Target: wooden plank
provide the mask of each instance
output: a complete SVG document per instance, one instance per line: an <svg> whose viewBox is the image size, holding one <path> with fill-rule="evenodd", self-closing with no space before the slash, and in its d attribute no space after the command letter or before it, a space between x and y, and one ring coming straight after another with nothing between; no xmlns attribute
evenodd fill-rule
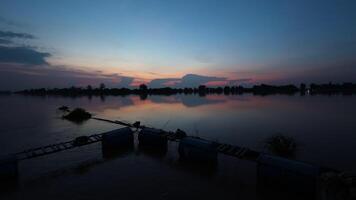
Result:
<svg viewBox="0 0 356 200"><path fill-rule="evenodd" d="M65 151L67 149L67 145L66 147L65 143L60 143L60 144L63 148Z"/></svg>
<svg viewBox="0 0 356 200"><path fill-rule="evenodd" d="M248 150L247 148L243 148L243 150L240 154L240 156L239 154L240 158L242 158Z"/></svg>
<svg viewBox="0 0 356 200"><path fill-rule="evenodd" d="M223 144L219 146L219 151L221 151L221 152L228 146L225 144Z"/></svg>
<svg viewBox="0 0 356 200"><path fill-rule="evenodd" d="M244 148L240 148L235 154L236 157L239 157L240 153L242 152Z"/></svg>
<svg viewBox="0 0 356 200"><path fill-rule="evenodd" d="M234 153L240 149L240 148L235 146L227 153L232 154L236 154Z"/></svg>
<svg viewBox="0 0 356 200"><path fill-rule="evenodd" d="M247 150L246 148L242 148L241 151L240 150L236 156L239 158L243 157L245 153Z"/></svg>
<svg viewBox="0 0 356 200"><path fill-rule="evenodd" d="M224 145L222 144L218 146L217 149L218 151L222 151L220 150L222 149Z"/></svg>
<svg viewBox="0 0 356 200"><path fill-rule="evenodd" d="M42 150L45 154L46 152L46 148L42 148Z"/></svg>
<svg viewBox="0 0 356 200"><path fill-rule="evenodd" d="M224 152L226 155L229 151L230 149L231 151L232 146L228 144L226 148L225 147Z"/></svg>

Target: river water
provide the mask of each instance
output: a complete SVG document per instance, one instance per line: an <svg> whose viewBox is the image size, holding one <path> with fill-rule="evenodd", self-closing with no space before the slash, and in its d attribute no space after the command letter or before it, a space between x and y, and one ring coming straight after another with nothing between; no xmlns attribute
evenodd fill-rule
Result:
<svg viewBox="0 0 356 200"><path fill-rule="evenodd" d="M140 121L145 125L174 131L178 128L186 131L188 135L197 136L215 141L228 143L266 152L264 141L275 134L281 134L294 138L297 144L296 159L314 164L352 172L356 169L356 161L354 150L356 143L356 96L296 96L278 95L264 96L242 95L212 95L201 97L194 95L150 96L144 100L137 96L76 97L48 97L13 95L2 95L0 99L0 154L4 155L35 147L69 140L82 135L90 135L120 128L120 126L91 119L81 124L77 124L61 119L62 112L57 111L58 106L66 105L72 108L81 107L98 117L129 122ZM94 144L44 157L23 161L19 165L19 185L16 190L5 194L3 198L12 199L135 199L141 198L160 199L204 198L208 199L227 198L260 199L256 190L256 163L244 161L219 154L218 167L208 170L202 166L188 166L179 162L176 143L170 142L168 152L164 155L156 155L148 154L136 148L129 152L110 159L103 159L100 143Z"/></svg>

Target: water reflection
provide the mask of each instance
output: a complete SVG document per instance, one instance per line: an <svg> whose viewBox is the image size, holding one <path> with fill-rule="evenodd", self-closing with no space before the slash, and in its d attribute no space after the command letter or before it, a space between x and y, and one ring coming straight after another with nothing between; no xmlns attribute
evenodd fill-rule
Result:
<svg viewBox="0 0 356 200"><path fill-rule="evenodd" d="M264 140L281 131L288 137L293 137L302 145L296 152L296 159L338 169L351 171L356 169L356 161L352 155L356 140L354 119L356 96L268 96L264 97L249 95L210 95L203 97L196 95L148 96L143 99L138 96L115 97L107 95L104 102L98 97L87 98L41 97L11 95L0 97L0 109L4 114L0 116L1 125L0 130L0 147L3 154L15 152L30 148L68 140L80 136L104 132L118 128L118 126L92 120L79 125L60 119L61 114L55 110L60 106L65 104L71 108L82 107L99 117L125 120L129 122L141 121L143 125L170 130L182 129L189 134L212 140L262 150ZM55 156L26 162L21 166L23 178L32 180L44 173L70 168L68 175L59 174L55 179L46 180L33 187L42 192L49 182L54 182L56 194L76 188L78 193L85 194L96 189L96 184L106 185L99 188L119 198L135 192L124 185L135 185L140 182L143 188L149 188L153 191L170 192L174 193L181 188L187 188L187 194L207 193L206 198L218 198L221 194L233 198L256 199L248 195L255 194L256 167L252 164L226 158L219 155L219 164L207 172L203 172L208 166L191 165L180 160L175 146L170 144L164 153L156 154L141 148L135 143L135 147L120 151L106 151L100 146L93 146L59 154ZM126 188L127 192L117 191L117 187ZM22 194L35 194L28 189ZM45 197L54 197L48 193ZM74 170L80 163L85 163ZM81 186L84 182L86 187Z"/></svg>
<svg viewBox="0 0 356 200"><path fill-rule="evenodd" d="M161 146L158 148L150 146L149 146L139 143L138 145L138 149L137 153L139 154L143 154L150 157L157 158L164 158L167 152L168 148L168 144Z"/></svg>
<svg viewBox="0 0 356 200"><path fill-rule="evenodd" d="M262 150L264 149L263 141L277 132L286 133L287 137L292 137L302 144L302 148L297 151L296 158L320 163L324 165L347 169L356 168L356 161L337 156L333 160L329 157L339 151L341 155L347 155L354 145L352 141L356 141L356 135L352 133L356 128L354 120L356 97L352 96L269 96L265 97L249 95L210 95L203 97L192 95L148 96L146 100L141 100L139 96L131 96L121 97L107 96L104 104L99 97L93 97L90 101L85 97L80 98L50 97L39 97L11 95L0 97L0 107L4 114L0 118L4 125L0 127L2 138L0 142L3 154L19 151L29 147L34 147L65 140L70 139L78 135L87 135L107 130L115 126L90 120L85 124L78 126L60 119L61 114L53 111L63 104L72 108L81 107L100 117L112 119L119 119L130 122L139 121L149 126L171 130L182 129L190 135L199 136L216 141L225 142Z"/></svg>
<svg viewBox="0 0 356 200"><path fill-rule="evenodd" d="M102 152L103 158L108 159L113 159L127 156L133 153L134 151L134 145L133 143L124 147L114 148L109 148L102 145Z"/></svg>
<svg viewBox="0 0 356 200"><path fill-rule="evenodd" d="M212 96L204 98L190 95L181 95L179 96L151 96L149 100L150 100L154 103L163 103L178 104L182 104L187 107L193 107L205 105L210 104L216 104L223 103L227 101L227 99L221 98L212 97Z"/></svg>

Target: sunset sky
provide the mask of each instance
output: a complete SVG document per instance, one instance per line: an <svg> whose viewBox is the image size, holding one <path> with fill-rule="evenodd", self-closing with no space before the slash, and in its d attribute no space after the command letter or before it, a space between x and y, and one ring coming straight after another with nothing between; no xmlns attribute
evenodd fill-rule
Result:
<svg viewBox="0 0 356 200"><path fill-rule="evenodd" d="M171 86L181 87L196 86L200 84L215 85L228 85L265 83L278 84L307 82L332 82L356 81L356 0L270 0L251 0L247 1L211 0L114 0L110 1L66 0L55 1L45 0L0 0L0 90L15 90L29 88L97 85L102 82L109 87L130 87L145 83L153 87Z"/></svg>

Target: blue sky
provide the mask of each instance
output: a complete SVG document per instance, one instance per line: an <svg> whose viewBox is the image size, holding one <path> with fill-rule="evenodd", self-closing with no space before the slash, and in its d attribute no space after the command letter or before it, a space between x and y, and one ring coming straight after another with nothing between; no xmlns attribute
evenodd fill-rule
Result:
<svg viewBox="0 0 356 200"><path fill-rule="evenodd" d="M7 58L0 66L4 73L17 73L21 76L40 73L43 80L40 84L45 84L51 73L43 71L50 70L72 71L78 77L82 71L91 76L102 78L114 74L117 79L112 84L120 85L120 77L131 77L133 83L147 82L153 79L180 78L187 74L197 74L214 77L223 77L227 80L251 80L255 83L262 82L278 83L308 81L349 81L356 78L355 72L356 34L356 2L352 0L331 1L327 0L271 1L259 1L199 0L195 1L181 0L174 1L170 0L155 1L151 0L95 1L67 1L33 0L29 1L4 0L0 1L0 31L34 35L34 39L19 37L0 37L3 41L11 39L12 44L0 44L4 46L4 52L9 47L27 47L37 52L46 54L46 66L21 66L14 67L16 60L9 63ZM85 84L89 81L77 81L72 77L63 77L60 86L72 84ZM25 80L32 80L29 76ZM53 82L50 86L57 86Z"/></svg>

